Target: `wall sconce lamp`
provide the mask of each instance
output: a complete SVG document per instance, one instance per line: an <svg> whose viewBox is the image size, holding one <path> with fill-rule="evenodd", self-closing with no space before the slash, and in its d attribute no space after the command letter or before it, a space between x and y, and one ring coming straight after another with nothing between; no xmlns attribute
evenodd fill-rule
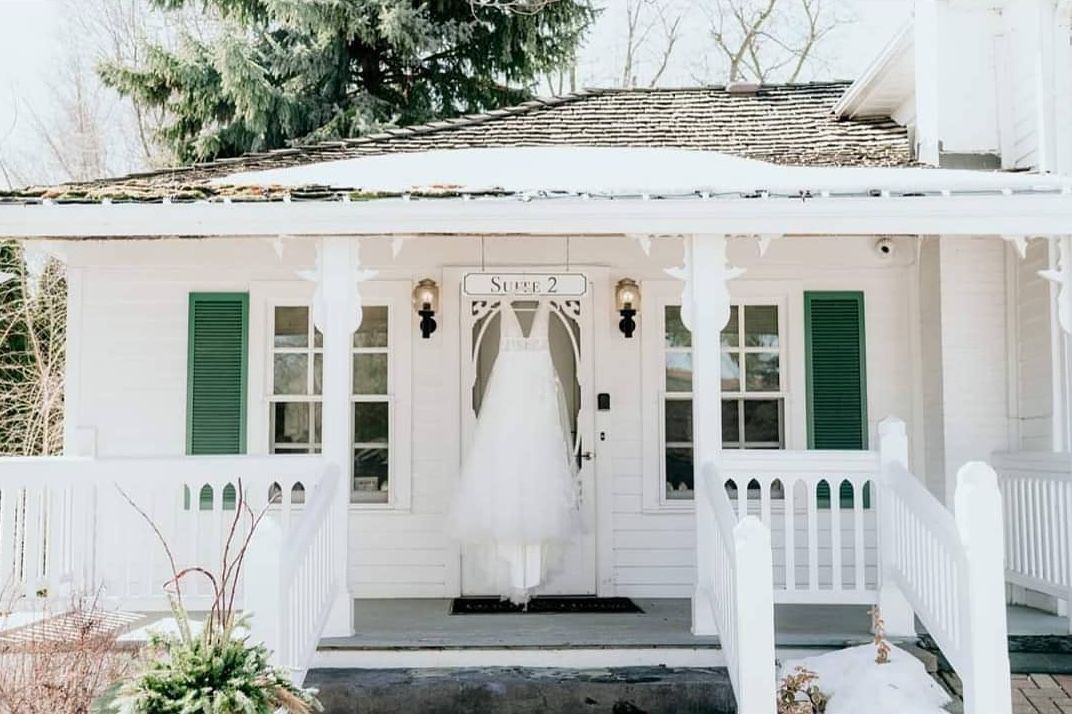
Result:
<svg viewBox="0 0 1072 714"><path fill-rule="evenodd" d="M420 318L419 326L422 338L427 339L436 331L437 324L434 318L438 307L439 290L435 280L425 278L418 282L413 293L413 301L417 314Z"/></svg>
<svg viewBox="0 0 1072 714"><path fill-rule="evenodd" d="M636 281L630 278L624 278L617 283L615 294L616 306L621 318L618 326L623 335L627 338L631 338L637 326L635 318L638 313L640 294L639 287Z"/></svg>

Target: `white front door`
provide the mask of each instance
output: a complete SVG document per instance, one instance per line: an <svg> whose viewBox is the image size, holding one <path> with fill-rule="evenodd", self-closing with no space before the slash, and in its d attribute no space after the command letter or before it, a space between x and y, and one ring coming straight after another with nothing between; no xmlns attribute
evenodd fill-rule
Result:
<svg viewBox="0 0 1072 714"><path fill-rule="evenodd" d="M596 593L595 514L594 466L592 459L594 432L592 385L592 368L591 283L589 279L589 289L583 297L548 298L552 307L549 335L553 361L565 393L575 454L580 468L578 476L579 502L582 531L566 550L559 565L552 570L546 582L536 589L536 594L587 595ZM501 299L465 296L461 296L461 386L463 459L471 441L484 389L498 353ZM461 588L464 595L488 595L499 594L463 547ZM516 297L512 301L524 331L529 331L536 302Z"/></svg>

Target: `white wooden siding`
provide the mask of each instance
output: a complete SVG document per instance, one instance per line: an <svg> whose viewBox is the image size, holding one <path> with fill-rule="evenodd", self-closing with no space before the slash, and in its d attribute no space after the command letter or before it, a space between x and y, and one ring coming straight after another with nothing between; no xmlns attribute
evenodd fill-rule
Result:
<svg viewBox="0 0 1072 714"><path fill-rule="evenodd" d="M945 504L951 504L956 472L967 460L987 460L991 453L1008 449L1008 389L1005 261L1007 246L1000 240L951 237L944 237L939 240L943 427L946 494Z"/></svg>
<svg viewBox="0 0 1072 714"><path fill-rule="evenodd" d="M1053 337L1053 301L1050 283L1039 276L1038 272L1049 267L1050 246L1048 240L1037 240L1029 242L1025 259L1013 258L1016 274L1013 283L1014 347L1015 363L1013 367L1017 402L1015 415L1019 440L1018 451L1047 451L1053 449L1054 431L1054 385L1052 361Z"/></svg>
<svg viewBox="0 0 1072 714"><path fill-rule="evenodd" d="M1008 139L1002 142L1007 152L1002 164L1008 168L1036 168L1039 164L1043 127L1042 102L1042 63L1037 3L1031 2L1010 3L1004 10L1005 34L1003 55L1004 71L1008 84L1001 88L1001 100L1008 110Z"/></svg>
<svg viewBox="0 0 1072 714"><path fill-rule="evenodd" d="M82 268L82 316L76 329L83 362L71 372L77 376L79 397L70 428L94 428L102 455L184 453L187 296L190 291L246 291L257 283L295 280L295 270L312 267L313 253L307 241L286 240L282 263L267 240L121 242L68 247L72 264ZM445 289L437 333L431 340L413 340L412 501L409 511L351 511L349 586L358 597L445 597L459 592L459 549L443 535L444 516L458 479L458 411L457 306ZM606 308L596 335L597 365L594 390L611 394L612 411L596 415L607 440L598 444L598 524L601 594L686 597L692 594L694 571L692 510L673 513L652 512L643 508L643 481L659 475L645 472L640 335L628 341L619 334L613 312ZM749 271L730 286L734 294L783 294L799 301L804 290L865 290L870 418L872 440L878 420L893 413L913 423L913 362L909 335L915 327L907 292L915 271L914 241L899 239L895 257L883 261L875 254L873 238L790 238L774 242L765 258L758 259L754 239L731 240L730 260ZM394 260L389 239L365 239L361 258L378 269L382 280L442 279L442 266L479 265L481 247L475 238L410 239ZM681 240L656 238L650 259L632 239L576 238L569 247L573 264L608 266L607 291L618 279L665 280L664 268L681 264ZM792 394L786 409L794 423L790 448L805 448L802 309L790 305L787 321L793 334L787 347L785 372ZM487 260L512 265L547 265L566 253L563 239L487 239ZM784 577L784 552L774 553L778 577ZM644 331L647 318L642 296L639 330ZM841 547L851 548L853 534L845 532ZM251 361L265 358L251 342ZM268 425L250 423L251 434Z"/></svg>

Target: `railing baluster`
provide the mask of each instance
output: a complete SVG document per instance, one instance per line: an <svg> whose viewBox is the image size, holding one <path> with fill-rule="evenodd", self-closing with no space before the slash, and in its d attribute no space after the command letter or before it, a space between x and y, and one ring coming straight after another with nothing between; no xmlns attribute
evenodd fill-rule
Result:
<svg viewBox="0 0 1072 714"><path fill-rule="evenodd" d="M795 556L796 540L795 535L796 487L797 481L783 478L783 486L784 510L783 514L784 530L784 547L785 579L784 586L787 591L796 591L796 571Z"/></svg>
<svg viewBox="0 0 1072 714"><path fill-rule="evenodd" d="M810 590L815 591L820 590L818 563L818 509L817 505L819 480L809 481L807 511L808 551L808 585Z"/></svg>
<svg viewBox="0 0 1072 714"><path fill-rule="evenodd" d="M866 478L853 481L854 497L853 508L854 542L854 561L855 589L862 593L866 588L865 576L866 560L864 542L864 496L867 480Z"/></svg>

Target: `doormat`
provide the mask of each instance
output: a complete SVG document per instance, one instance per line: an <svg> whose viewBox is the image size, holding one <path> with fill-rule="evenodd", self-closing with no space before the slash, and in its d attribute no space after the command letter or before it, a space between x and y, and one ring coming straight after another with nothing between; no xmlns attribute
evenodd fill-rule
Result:
<svg viewBox="0 0 1072 714"><path fill-rule="evenodd" d="M625 597L555 596L536 596L523 606L495 597L462 597L451 600L450 615L535 614L641 614L645 612L630 599Z"/></svg>

